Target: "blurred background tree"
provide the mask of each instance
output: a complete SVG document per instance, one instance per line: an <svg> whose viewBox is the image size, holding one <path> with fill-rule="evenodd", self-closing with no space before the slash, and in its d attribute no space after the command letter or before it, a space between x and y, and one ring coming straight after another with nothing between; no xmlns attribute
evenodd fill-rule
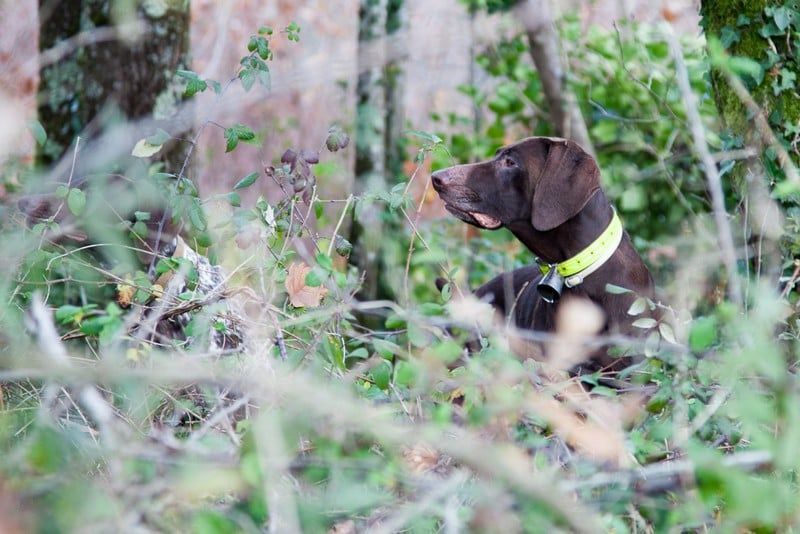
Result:
<svg viewBox="0 0 800 534"><path fill-rule="evenodd" d="M406 0L361 0L359 10L358 47L358 73L356 91L357 104L355 121L356 141L354 192L359 193L384 191L393 186L400 178L405 160L404 139L405 116L404 112L405 78L403 64L408 57L406 40L408 19ZM397 232L397 218L376 205L357 210L351 226L350 240L353 245L352 261L367 273L360 294L364 299L393 298L397 293L396 242L386 237Z"/></svg>
<svg viewBox="0 0 800 534"><path fill-rule="evenodd" d="M80 135L85 139L94 137L111 123L152 117L166 126L178 137L186 136L191 124L175 124L175 115L183 99L183 86L176 72L190 67L189 52L190 2L186 0L162 0L147 2L128 0L39 0L39 47L42 52L38 106L38 117L48 136L48 142L38 151L38 158L42 164L56 163ZM158 156L173 173L179 170L187 151L188 143L174 140Z"/></svg>

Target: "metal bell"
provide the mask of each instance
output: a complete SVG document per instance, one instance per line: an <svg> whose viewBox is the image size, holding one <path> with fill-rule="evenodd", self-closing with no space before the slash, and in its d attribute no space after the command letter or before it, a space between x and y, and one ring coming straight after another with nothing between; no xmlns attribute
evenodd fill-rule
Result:
<svg viewBox="0 0 800 534"><path fill-rule="evenodd" d="M557 271L556 266L551 266L549 271L544 275L537 285L537 290L544 301L551 304L556 302L559 300L564 284L564 279Z"/></svg>

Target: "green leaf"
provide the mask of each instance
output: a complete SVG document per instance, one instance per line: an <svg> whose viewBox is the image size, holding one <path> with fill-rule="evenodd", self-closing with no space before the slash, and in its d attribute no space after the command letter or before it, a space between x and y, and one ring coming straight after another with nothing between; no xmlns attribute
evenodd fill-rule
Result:
<svg viewBox="0 0 800 534"><path fill-rule="evenodd" d="M82 307L71 305L63 305L55 310L55 319L61 324L67 324L74 321L79 321L81 316L84 312L84 308Z"/></svg>
<svg viewBox="0 0 800 534"><path fill-rule="evenodd" d="M323 269L327 271L333 270L333 266L332 261L330 257L323 253L319 253L316 257L317 264Z"/></svg>
<svg viewBox="0 0 800 534"><path fill-rule="evenodd" d="M628 185L620 198L620 208L625 211L639 211L647 206L647 196L643 188L635 185Z"/></svg>
<svg viewBox="0 0 800 534"><path fill-rule="evenodd" d="M646 339L645 342L644 352L646 357L650 358L657 355L661 337L659 333L653 329L650 333Z"/></svg>
<svg viewBox="0 0 800 534"><path fill-rule="evenodd" d="M206 219L199 199L193 198L189 208L188 213L190 221L195 229L202 231L206 229L207 225Z"/></svg>
<svg viewBox="0 0 800 534"><path fill-rule="evenodd" d="M238 123L224 130L224 135L227 141L226 146L226 152L229 152L233 150L237 147L240 140L245 141L253 140L255 137L255 133L248 127L242 124Z"/></svg>
<svg viewBox="0 0 800 534"><path fill-rule="evenodd" d="M237 182L234 187L234 190L244 189L253 185L260 176L260 172L252 172Z"/></svg>
<svg viewBox="0 0 800 534"><path fill-rule="evenodd" d="M224 133L226 140L226 153L234 150L238 146L239 138L235 131L230 129L226 129Z"/></svg>
<svg viewBox="0 0 800 534"><path fill-rule="evenodd" d="M450 364L456 361L462 354L464 350L461 345L451 340L446 340L433 346L432 352L436 358L446 364Z"/></svg>
<svg viewBox="0 0 800 534"><path fill-rule="evenodd" d="M413 385L416 381L418 373L417 371L417 367L408 361L400 361L396 363L395 377L395 381L398 385L408 387Z"/></svg>
<svg viewBox="0 0 800 534"><path fill-rule="evenodd" d="M369 357L369 354L366 348L362 347L357 348L347 353L347 358L354 358L365 359Z"/></svg>
<svg viewBox="0 0 800 534"><path fill-rule="evenodd" d="M343 257L348 258L352 252L353 246L350 242L341 235L337 235L334 241L334 245L336 253Z"/></svg>
<svg viewBox="0 0 800 534"><path fill-rule="evenodd" d="M434 134L423 131L417 130L408 130L406 133L409 135L417 137L423 140L427 143L434 144L439 144L444 141L438 136Z"/></svg>
<svg viewBox="0 0 800 534"><path fill-rule="evenodd" d="M778 28L781 32L785 31L790 25L790 14L788 9L783 6L773 8L772 12L772 16L775 23Z"/></svg>
<svg viewBox="0 0 800 534"><path fill-rule="evenodd" d="M157 129L156 133L146 138L146 142L151 145L155 146L159 146L164 144L170 139L170 135L162 129Z"/></svg>
<svg viewBox="0 0 800 534"><path fill-rule="evenodd" d="M86 205L86 198L85 194L82 190L75 188L71 188L67 196L67 204L70 211L73 215L78 216L82 214Z"/></svg>
<svg viewBox="0 0 800 534"><path fill-rule="evenodd" d="M40 122L35 119L33 119L28 122L28 128L35 140L39 146L43 146L46 142L47 138L47 134L44 128Z"/></svg>
<svg viewBox="0 0 800 534"><path fill-rule="evenodd" d="M639 297L632 303L627 312L629 316L630 315L634 316L639 315L644 312L647 307L647 299L644 297Z"/></svg>
<svg viewBox="0 0 800 534"><path fill-rule="evenodd" d="M678 344L673 330L671 326L667 323L661 322L658 326L659 331L663 339L672 344Z"/></svg>
<svg viewBox="0 0 800 534"><path fill-rule="evenodd" d="M400 347L396 344L390 341L375 338L372 341L373 346L380 356L384 358L389 359L395 355L400 354Z"/></svg>
<svg viewBox="0 0 800 534"><path fill-rule="evenodd" d="M372 379L376 386L384 390L388 388L391 378L391 365L388 361L382 360L370 372Z"/></svg>
<svg viewBox="0 0 800 534"><path fill-rule="evenodd" d="M60 184L56 189L55 194L57 198L61 199L65 199L67 197L70 188L65 184Z"/></svg>
<svg viewBox="0 0 800 534"><path fill-rule="evenodd" d="M239 72L238 76L240 80L245 91L249 91L255 83L256 79L256 73L253 69L245 68Z"/></svg>
<svg viewBox="0 0 800 534"><path fill-rule="evenodd" d="M140 139L136 144L133 149L131 153L132 156L140 158L147 158L152 156L159 152L162 149L163 145L154 145L148 142L147 139Z"/></svg>
<svg viewBox="0 0 800 534"><path fill-rule="evenodd" d="M656 319L650 318L640 318L633 322L632 325L637 328L645 329L649 329L655 327L657 323Z"/></svg>
<svg viewBox="0 0 800 534"><path fill-rule="evenodd" d="M750 58L735 56L728 59L728 65L729 69L737 74L751 76L755 81L760 81L764 75L762 66L757 62Z"/></svg>
<svg viewBox="0 0 800 534"><path fill-rule="evenodd" d="M193 517L192 524L192 532L195 534L225 534L239 530L238 523L226 517L222 513L212 510L202 510Z"/></svg>
<svg viewBox="0 0 800 534"><path fill-rule="evenodd" d="M716 318L712 316L710 317L701 317L696 319L693 323L689 335L689 345L692 351L699 352L706 350L716 343L717 339L717 332L718 328Z"/></svg>
<svg viewBox="0 0 800 534"><path fill-rule="evenodd" d="M629 289L609 283L605 287L606 292L612 294L624 294L631 293L633 292Z"/></svg>
<svg viewBox="0 0 800 534"><path fill-rule="evenodd" d="M739 31L729 26L726 26L721 29L720 36L720 41L724 48L730 48L731 45L740 41L741 40Z"/></svg>
<svg viewBox="0 0 800 534"><path fill-rule="evenodd" d="M226 195L227 199L231 206L237 207L241 206L241 197L238 193L234 192L231 192Z"/></svg>
<svg viewBox="0 0 800 534"><path fill-rule="evenodd" d="M305 285L311 287L318 287L322 285L323 279L319 272L315 270L310 270L307 274L305 278Z"/></svg>

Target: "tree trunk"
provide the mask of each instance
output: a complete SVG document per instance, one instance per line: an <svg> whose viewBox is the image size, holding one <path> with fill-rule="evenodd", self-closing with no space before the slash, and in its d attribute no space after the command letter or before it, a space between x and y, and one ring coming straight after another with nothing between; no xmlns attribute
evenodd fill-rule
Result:
<svg viewBox="0 0 800 534"><path fill-rule="evenodd" d="M799 162L796 126L800 123L800 103L794 82L786 86L782 83L792 76L800 80L800 73L791 48L787 48L787 34L792 31L792 25L780 30L774 23L779 19L768 14L765 9L784 7L784 0L702 0L701 5L702 25L708 39L717 38L726 46L728 55L749 58L765 67L762 77L742 76L739 94L724 71L713 69L711 75L711 84L716 105L725 126L734 138L738 137L745 147L756 147L759 155L736 163L729 178L746 199L744 216L751 230L751 242L757 251L754 266L756 272L775 278L783 268L777 240L783 232L780 211L770 197L768 182L775 182L774 176L769 180L765 167L766 161L762 155L767 148L780 144L790 147L788 152L795 165ZM752 97L750 108L745 101L751 97L740 93L743 86ZM800 9L787 6L795 18L800 17ZM770 139L772 134L765 135L765 130L771 130L778 139ZM789 250L782 253L793 257L796 252ZM753 112L756 105L760 110L755 117ZM764 33L774 33L766 38Z"/></svg>
<svg viewBox="0 0 800 534"><path fill-rule="evenodd" d="M101 131L106 122L119 118L126 120L152 116L157 119L170 120L181 100L182 86L175 79L176 70L187 68L189 39L189 2L185 0L163 0L159 2L131 2L136 9L129 17L121 10L127 4L114 0L39 0L40 26L40 51L44 52L66 41L74 44L61 59L41 65L40 73L41 80L38 107L39 119L48 134L48 144L37 154L40 163L51 164L61 158L77 136L92 137ZM185 143L173 142L162 151L160 158L171 172L178 172L187 148ZM133 41L126 41L123 32L100 39L101 32L137 17L143 26L143 32Z"/></svg>
<svg viewBox="0 0 800 534"><path fill-rule="evenodd" d="M355 192L359 194L368 191L386 191L401 173L404 156L402 137L404 118L403 104L404 78L401 62L404 56L405 45L400 32L407 25L405 0L361 0L359 31L359 68L357 92ZM364 299L393 298L397 283L396 273L389 272L390 266L400 264L386 260L396 247L396 243L387 243L385 237L391 230L383 206L373 204L360 210L352 225L351 238L353 245L352 261L366 275L359 295Z"/></svg>
<svg viewBox="0 0 800 534"><path fill-rule="evenodd" d="M540 78L549 113L556 135L576 141L589 153L595 155L587 128L574 94L567 86L560 48L560 43L549 0L523 0L514 7L514 12L524 26L529 43L530 53Z"/></svg>

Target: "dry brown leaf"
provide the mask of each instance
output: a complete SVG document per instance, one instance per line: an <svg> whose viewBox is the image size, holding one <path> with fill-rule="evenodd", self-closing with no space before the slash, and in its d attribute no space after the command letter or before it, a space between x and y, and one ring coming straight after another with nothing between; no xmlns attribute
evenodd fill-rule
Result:
<svg viewBox="0 0 800 534"><path fill-rule="evenodd" d="M597 421L592 418L585 418L580 416L555 399L545 394L534 393L529 396L529 405L534 412L548 421L557 435L582 455L596 461L606 462L618 467L625 467L631 464L630 455L625 447L624 434L619 421Z"/></svg>
<svg viewBox="0 0 800 534"><path fill-rule="evenodd" d="M587 339L597 334L603 326L604 320L604 312L596 305L587 299L574 298L566 299L559 307L556 319L556 338L547 345L547 361L554 369L568 370L582 362L587 358L588 349L585 345Z"/></svg>
<svg viewBox="0 0 800 534"><path fill-rule="evenodd" d="M409 470L417 474L433 471L438 467L441 460L441 455L437 450L425 444L417 444L402 451L402 455Z"/></svg>
<svg viewBox="0 0 800 534"><path fill-rule="evenodd" d="M117 303L123 308L128 308L131 304L134 296L136 292L136 288L132 284L131 278L126 276L125 283L117 284Z"/></svg>
<svg viewBox="0 0 800 534"><path fill-rule="evenodd" d="M295 262L290 265L287 277L285 281L285 286L292 306L297 307L306 307L311 308L319 306L323 297L327 294L327 290L324 286L314 287L308 286L305 282L307 274L311 271L311 267L302 262L299 263Z"/></svg>

